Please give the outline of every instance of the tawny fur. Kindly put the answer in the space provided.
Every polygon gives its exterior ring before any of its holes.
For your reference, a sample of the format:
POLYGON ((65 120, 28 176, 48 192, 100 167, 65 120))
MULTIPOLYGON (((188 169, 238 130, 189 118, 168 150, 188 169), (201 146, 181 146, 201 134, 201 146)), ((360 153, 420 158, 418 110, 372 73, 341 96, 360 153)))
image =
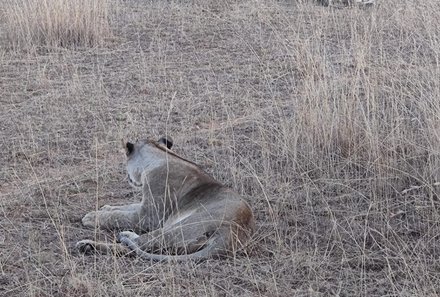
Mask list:
POLYGON ((141 203, 118 206, 104 206, 101 210, 88 213, 82 220, 84 226, 93 227, 97 224, 101 228, 111 230, 134 230, 142 235, 127 231, 118 234, 118 243, 109 243, 84 240, 78 242, 77 247, 83 252, 93 251, 121 255, 134 253, 143 259, 152 260, 198 260, 225 255, 243 246, 252 234, 254 227, 254 219, 250 206, 240 195, 216 181, 195 164, 180 157, 170 150, 172 142, 163 138, 159 142, 147 141, 126 144, 128 177, 131 184, 142 189, 143 197, 141 203))

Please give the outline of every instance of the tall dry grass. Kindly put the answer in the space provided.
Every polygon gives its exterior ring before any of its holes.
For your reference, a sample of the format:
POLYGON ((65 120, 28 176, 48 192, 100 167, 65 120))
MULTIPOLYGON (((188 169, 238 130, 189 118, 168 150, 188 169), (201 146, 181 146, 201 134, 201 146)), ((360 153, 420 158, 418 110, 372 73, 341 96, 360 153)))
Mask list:
POLYGON ((75 47, 96 46, 102 44, 105 38, 110 35, 109 16, 109 0, 98 0, 94 1, 84 0, 7 0, 5 12, 7 34, 7 38, 12 46, 16 48, 23 47, 75 47))
POLYGON ((431 3, 406 3, 397 11, 392 10, 392 4, 382 3, 380 8, 388 12, 367 13, 361 10, 354 10, 347 13, 345 22, 327 22, 316 26, 317 33, 301 45, 292 49, 293 60, 301 73, 301 97, 293 99, 296 115, 290 123, 292 133, 286 137, 295 139, 295 145, 305 158, 304 163, 314 164, 329 176, 348 176, 355 178, 357 172, 360 176, 372 178, 375 183, 396 189, 415 184, 423 184, 429 189, 440 180, 439 155, 440 139, 438 131, 440 115, 439 61, 440 57, 439 40, 440 31, 435 16, 440 10, 431 3), (341 43, 335 45, 335 39, 341 43))

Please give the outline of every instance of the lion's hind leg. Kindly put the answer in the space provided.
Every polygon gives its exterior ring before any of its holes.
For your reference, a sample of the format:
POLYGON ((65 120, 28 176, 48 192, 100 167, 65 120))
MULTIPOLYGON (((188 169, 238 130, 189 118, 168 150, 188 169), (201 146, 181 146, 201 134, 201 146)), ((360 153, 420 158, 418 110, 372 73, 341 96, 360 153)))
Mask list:
POLYGON ((209 236, 204 235, 194 240, 188 240, 188 238, 184 241, 179 241, 178 245, 173 247, 174 249, 181 248, 181 252, 173 253, 169 249, 164 253, 157 253, 153 252, 149 249, 145 249, 145 243, 140 242, 141 237, 133 239, 128 237, 120 236, 118 237, 121 242, 128 246, 131 250, 135 252, 137 256, 145 260, 152 261, 182 261, 193 260, 198 261, 213 257, 222 257, 227 255, 228 251, 226 243, 230 235, 230 229, 221 227, 209 236))
POLYGON ((190 254, 195 253, 204 247, 214 233, 216 229, 207 230, 207 228, 201 226, 193 227, 188 229, 187 226, 176 225, 174 226, 169 226, 166 228, 161 228, 145 234, 132 236, 133 232, 121 232, 118 236, 118 241, 123 242, 121 243, 131 242, 131 249, 135 244, 138 249, 149 253, 175 255, 190 254), (129 241, 125 241, 123 237, 128 237, 129 241))

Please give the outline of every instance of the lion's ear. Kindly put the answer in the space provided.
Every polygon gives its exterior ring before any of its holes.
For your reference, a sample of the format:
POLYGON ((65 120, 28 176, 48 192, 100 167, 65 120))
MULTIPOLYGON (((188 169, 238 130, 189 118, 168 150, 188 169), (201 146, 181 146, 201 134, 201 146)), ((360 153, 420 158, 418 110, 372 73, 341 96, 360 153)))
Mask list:
POLYGON ((134 150, 134 144, 129 142, 127 142, 125 146, 126 154, 128 156, 132 154, 134 150))
POLYGON ((171 149, 173 145, 173 141, 171 137, 167 136, 168 137, 161 137, 158 141, 158 143, 163 145, 167 147, 169 149, 171 149))

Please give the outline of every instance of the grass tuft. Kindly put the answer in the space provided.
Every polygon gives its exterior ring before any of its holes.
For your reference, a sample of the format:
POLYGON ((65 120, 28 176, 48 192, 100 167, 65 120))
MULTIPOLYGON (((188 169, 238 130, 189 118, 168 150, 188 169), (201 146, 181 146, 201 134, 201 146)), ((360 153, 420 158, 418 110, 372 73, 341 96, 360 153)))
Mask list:
POLYGON ((110 35, 109 16, 109 5, 108 0, 97 0, 93 1, 85 0, 9 0, 5 14, 7 26, 7 37, 13 48, 44 47, 66 47, 70 48, 85 47, 93 47, 102 44, 106 36, 110 35))

